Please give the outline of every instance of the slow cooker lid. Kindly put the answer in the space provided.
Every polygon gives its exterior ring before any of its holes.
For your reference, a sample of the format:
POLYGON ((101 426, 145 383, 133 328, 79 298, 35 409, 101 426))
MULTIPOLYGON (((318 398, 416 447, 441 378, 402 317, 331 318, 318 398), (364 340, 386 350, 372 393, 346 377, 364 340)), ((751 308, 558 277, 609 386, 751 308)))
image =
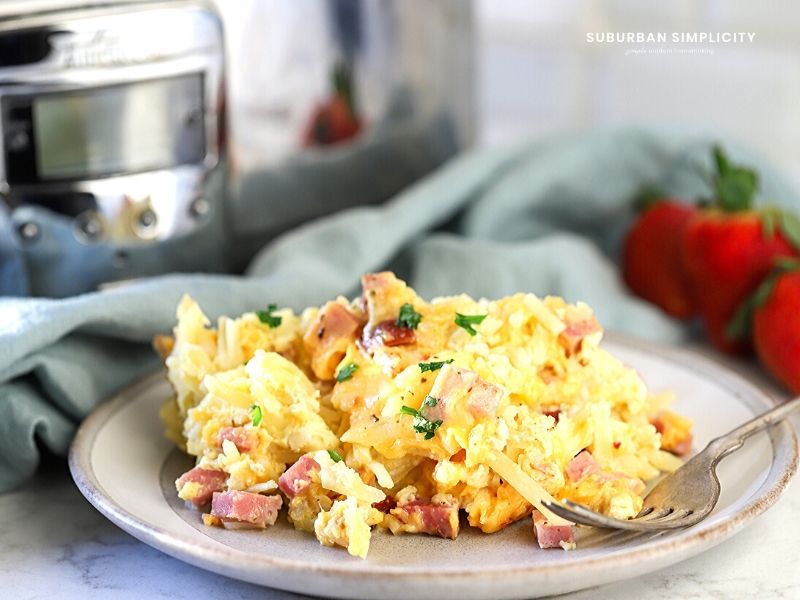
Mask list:
POLYGON ((156 5, 160 4, 164 5, 179 4, 182 0, 104 0, 100 1, 78 0, 0 0, 0 20, 8 20, 23 16, 30 16, 39 14, 44 15, 61 11, 112 7, 124 5, 142 5, 147 4, 156 5))

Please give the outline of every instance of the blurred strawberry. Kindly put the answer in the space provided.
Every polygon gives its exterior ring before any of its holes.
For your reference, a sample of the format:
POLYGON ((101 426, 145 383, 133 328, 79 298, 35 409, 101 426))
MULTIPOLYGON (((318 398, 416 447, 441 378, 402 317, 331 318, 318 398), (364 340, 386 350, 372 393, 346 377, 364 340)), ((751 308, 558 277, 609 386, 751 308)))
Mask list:
POLYGON ((780 232, 773 232, 771 236, 765 235, 763 216, 754 212, 730 215, 714 211, 700 214, 688 224, 683 242, 686 269, 695 291, 699 309, 712 342, 721 350, 734 354, 742 352, 747 346, 744 336, 729 328, 735 313, 747 296, 753 292, 772 268, 776 258, 794 255, 796 251, 780 232))
POLYGON ((744 310, 753 309, 753 338, 756 351, 763 365, 770 372, 792 391, 800 394, 800 259, 782 259, 772 274, 765 280, 744 310))
POLYGON ((630 229, 624 243, 622 262, 623 279, 633 292, 661 308, 664 312, 678 318, 686 319, 694 315, 696 311, 689 280, 684 270, 681 254, 681 240, 687 224, 696 212, 696 208, 677 201, 656 196, 655 201, 651 201, 630 229))
POLYGON ((326 101, 318 105, 314 110, 303 137, 304 146, 327 145, 333 145, 351 138, 358 134, 361 129, 361 124, 354 102, 350 69, 344 63, 334 67, 332 78, 333 82, 333 95, 326 101))
POLYGON ((757 176, 753 170, 731 164, 720 148, 716 146, 714 153, 717 171, 714 181, 715 199, 710 209, 699 212, 687 223, 682 243, 684 265, 708 333, 714 345, 725 352, 740 353, 748 347, 739 327, 732 320, 740 306, 770 272, 776 260, 781 257, 795 256, 800 245, 800 224, 794 216, 773 210, 758 212, 751 209, 757 185, 757 176))

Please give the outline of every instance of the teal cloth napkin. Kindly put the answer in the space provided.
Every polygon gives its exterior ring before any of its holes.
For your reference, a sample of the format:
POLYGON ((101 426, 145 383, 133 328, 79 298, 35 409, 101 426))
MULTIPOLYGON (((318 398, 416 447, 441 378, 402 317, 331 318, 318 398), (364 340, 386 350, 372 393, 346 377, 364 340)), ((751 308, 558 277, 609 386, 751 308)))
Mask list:
MULTIPOLYGON (((615 267, 622 236, 633 216, 632 199, 645 184, 656 184, 669 193, 692 198, 707 192, 711 138, 695 134, 627 129, 570 135, 508 148, 476 151, 463 155, 382 206, 350 209, 309 223, 271 242, 253 259, 246 276, 171 275, 67 299, 0 299, 0 492, 16 487, 34 472, 43 452, 64 455, 80 420, 114 391, 159 366, 149 344, 152 335, 172 330, 176 305, 184 292, 195 297, 209 316, 233 315, 275 303, 297 309, 322 302, 338 294, 356 295, 361 273, 390 268, 409 281, 423 297, 465 292, 474 296, 496 297, 519 291, 556 294, 590 303, 606 328, 668 342, 678 342, 687 335, 685 327, 628 294, 615 267)), ((762 197, 789 207, 798 200, 790 186, 765 163, 742 149, 728 145, 734 160, 756 165, 762 174, 762 197)))

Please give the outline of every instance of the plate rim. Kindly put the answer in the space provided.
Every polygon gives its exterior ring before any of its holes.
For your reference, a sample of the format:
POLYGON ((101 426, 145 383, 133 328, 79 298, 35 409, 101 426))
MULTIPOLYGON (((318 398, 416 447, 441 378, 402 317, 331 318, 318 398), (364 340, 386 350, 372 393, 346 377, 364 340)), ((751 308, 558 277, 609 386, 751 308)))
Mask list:
MULTIPOLYGON (((129 398, 165 376, 162 368, 120 389, 95 409, 82 423, 70 447, 68 462, 73 480, 84 497, 100 512, 115 524, 138 539, 181 560, 227 576, 254 568, 280 573, 312 572, 341 577, 413 579, 424 577, 428 580, 457 577, 461 580, 484 580, 517 576, 538 576, 550 579, 602 570, 607 567, 620 568, 642 562, 651 563, 683 552, 683 557, 688 558, 729 538, 777 502, 798 470, 798 446, 795 431, 787 419, 769 431, 772 457, 766 479, 740 509, 709 527, 702 528, 702 523, 677 535, 651 541, 642 547, 590 557, 580 561, 542 565, 505 565, 477 571, 467 568, 440 570, 434 568, 381 565, 370 565, 366 562, 318 565, 312 562, 251 553, 213 541, 214 545, 200 545, 195 540, 146 522, 119 505, 105 489, 97 477, 91 463, 92 447, 97 436, 105 424, 129 398), (788 443, 788 453, 781 452, 777 441, 779 433, 788 443)), ((775 405, 776 398, 727 366, 694 350, 646 340, 623 334, 607 332, 604 341, 654 355, 707 377, 713 375, 717 384, 729 390, 742 390, 741 396, 757 397, 767 405, 775 405)), ((613 578, 622 581, 625 576, 613 578)))

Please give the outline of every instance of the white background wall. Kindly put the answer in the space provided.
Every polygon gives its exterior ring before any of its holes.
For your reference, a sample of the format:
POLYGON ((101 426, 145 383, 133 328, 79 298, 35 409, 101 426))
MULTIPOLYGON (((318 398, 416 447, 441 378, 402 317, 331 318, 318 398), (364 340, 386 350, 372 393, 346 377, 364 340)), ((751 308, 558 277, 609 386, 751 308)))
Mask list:
MULTIPOLYGON (((479 88, 479 141, 488 146, 516 139, 587 127, 632 123, 676 124, 730 136, 750 144, 779 164, 800 188, 800 1, 718 0, 476 0, 479 88), (672 54, 625 56, 626 44, 591 44, 586 42, 586 32, 641 32, 745 31, 756 33, 755 42, 736 45, 703 45, 715 54, 672 54)), ((671 43, 653 46, 669 48, 671 43)))

